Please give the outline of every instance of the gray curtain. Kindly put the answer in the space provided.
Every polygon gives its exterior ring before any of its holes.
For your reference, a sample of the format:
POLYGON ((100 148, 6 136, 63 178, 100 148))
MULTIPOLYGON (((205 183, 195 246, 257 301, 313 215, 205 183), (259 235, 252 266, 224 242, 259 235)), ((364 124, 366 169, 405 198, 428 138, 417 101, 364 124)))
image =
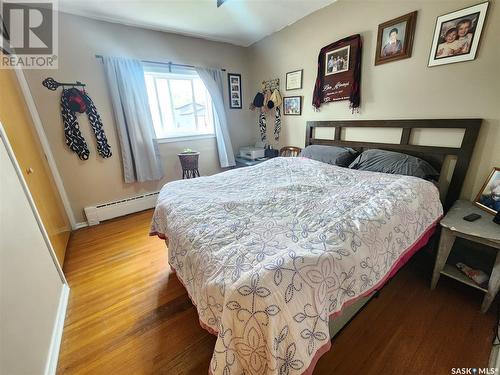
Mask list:
POLYGON ((103 59, 106 76, 110 92, 121 149, 124 172, 124 179, 126 183, 139 182, 162 179, 163 175, 163 169, 159 153, 149 106, 146 86, 142 64, 140 60, 104 56, 103 59))
POLYGON ((223 75, 221 69, 215 69, 196 67, 196 70, 199 76, 204 83, 211 97, 214 109, 214 127, 217 143, 220 166, 225 167, 235 166, 235 162, 234 155, 229 134, 224 104, 223 93, 223 75))

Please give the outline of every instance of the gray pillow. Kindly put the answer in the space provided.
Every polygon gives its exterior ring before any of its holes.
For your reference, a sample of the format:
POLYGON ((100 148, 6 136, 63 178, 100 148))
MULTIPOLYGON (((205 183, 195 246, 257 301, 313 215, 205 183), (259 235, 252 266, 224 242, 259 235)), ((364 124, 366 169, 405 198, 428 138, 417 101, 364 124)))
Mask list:
POLYGON ((416 157, 401 153, 376 149, 372 149, 362 152, 349 166, 349 168, 361 170, 404 175, 413 176, 425 179, 438 181, 439 173, 427 162, 416 157))
POLYGON ((358 153, 354 150, 350 148, 334 146, 320 145, 310 145, 302 150, 300 156, 311 159, 330 164, 346 167, 354 160, 358 153))

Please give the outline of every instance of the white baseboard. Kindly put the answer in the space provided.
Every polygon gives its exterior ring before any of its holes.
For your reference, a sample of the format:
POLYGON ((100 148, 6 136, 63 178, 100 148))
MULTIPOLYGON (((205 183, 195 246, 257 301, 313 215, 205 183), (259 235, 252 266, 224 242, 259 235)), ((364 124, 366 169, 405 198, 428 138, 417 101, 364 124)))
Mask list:
POLYGON ((70 289, 67 284, 63 284, 62 290, 61 294, 56 318, 53 331, 50 347, 48 352, 48 356, 47 363, 45 371, 45 375, 55 375, 56 373, 60 348, 62 337, 65 320, 69 297, 70 289))
POLYGON ((120 200, 87 207, 84 208, 86 218, 89 226, 96 225, 103 221, 141 211, 155 207, 159 195, 159 191, 152 192, 133 197, 125 198, 120 200))
POLYGON ((83 228, 89 226, 88 222, 86 221, 84 222, 80 222, 75 224, 72 229, 75 230, 83 228))

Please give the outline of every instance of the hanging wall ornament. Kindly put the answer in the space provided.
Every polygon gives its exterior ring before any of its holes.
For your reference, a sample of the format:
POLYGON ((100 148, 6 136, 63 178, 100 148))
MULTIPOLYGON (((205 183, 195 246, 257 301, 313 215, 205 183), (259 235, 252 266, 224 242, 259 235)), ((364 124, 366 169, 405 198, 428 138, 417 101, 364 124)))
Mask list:
POLYGON ((281 110, 279 106, 275 108, 275 123, 274 132, 275 140, 278 141, 279 141, 280 131, 281 133, 281 110))
POLYGON ((266 136, 266 126, 267 128, 266 120, 266 116, 262 108, 260 108, 259 113, 259 117, 258 122, 260 131, 261 139, 262 142, 265 142, 267 137, 266 136))
POLYGON ((88 146, 80 131, 80 125, 78 124, 77 113, 86 113, 96 139, 97 147, 100 156, 104 158, 108 158, 112 156, 111 148, 106 137, 100 116, 91 98, 85 90, 86 84, 78 81, 74 82, 66 83, 56 81, 51 76, 42 81, 42 85, 52 91, 56 91, 59 87, 63 87, 60 103, 61 107, 61 113, 63 121, 66 144, 72 151, 76 153, 81 160, 88 160, 90 153, 88 146), (81 87, 81 90, 76 87, 81 87))
POLYGON ((317 110, 322 104, 337 101, 346 100, 350 100, 350 108, 355 109, 360 107, 361 61, 361 56, 362 44, 360 35, 356 34, 323 47, 319 53, 317 66, 318 68, 316 81, 313 93, 313 105, 317 110))
POLYGON ((275 89, 272 94, 270 102, 272 102, 275 108, 275 123, 274 132, 275 140, 278 141, 279 139, 280 134, 281 130, 281 110, 282 98, 279 89, 275 89))
POLYGON ((76 113, 86 113, 95 136, 98 150, 101 157, 108 158, 112 156, 111 148, 108 143, 107 138, 104 132, 102 121, 92 100, 85 91, 81 91, 75 88, 63 89, 61 96, 61 113, 63 121, 66 144, 72 151, 76 153, 81 160, 88 160, 90 153, 88 146, 80 131, 76 113))

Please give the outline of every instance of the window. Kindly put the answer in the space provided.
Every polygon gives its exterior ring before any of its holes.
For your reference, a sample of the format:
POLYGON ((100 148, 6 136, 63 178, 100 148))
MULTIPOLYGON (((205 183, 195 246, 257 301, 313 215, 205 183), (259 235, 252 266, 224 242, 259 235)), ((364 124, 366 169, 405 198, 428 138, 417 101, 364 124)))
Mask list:
POLYGON ((202 81, 193 69, 183 69, 178 72, 172 72, 167 69, 145 68, 145 78, 151 113, 157 138, 169 138, 214 135, 212 100, 202 81))

